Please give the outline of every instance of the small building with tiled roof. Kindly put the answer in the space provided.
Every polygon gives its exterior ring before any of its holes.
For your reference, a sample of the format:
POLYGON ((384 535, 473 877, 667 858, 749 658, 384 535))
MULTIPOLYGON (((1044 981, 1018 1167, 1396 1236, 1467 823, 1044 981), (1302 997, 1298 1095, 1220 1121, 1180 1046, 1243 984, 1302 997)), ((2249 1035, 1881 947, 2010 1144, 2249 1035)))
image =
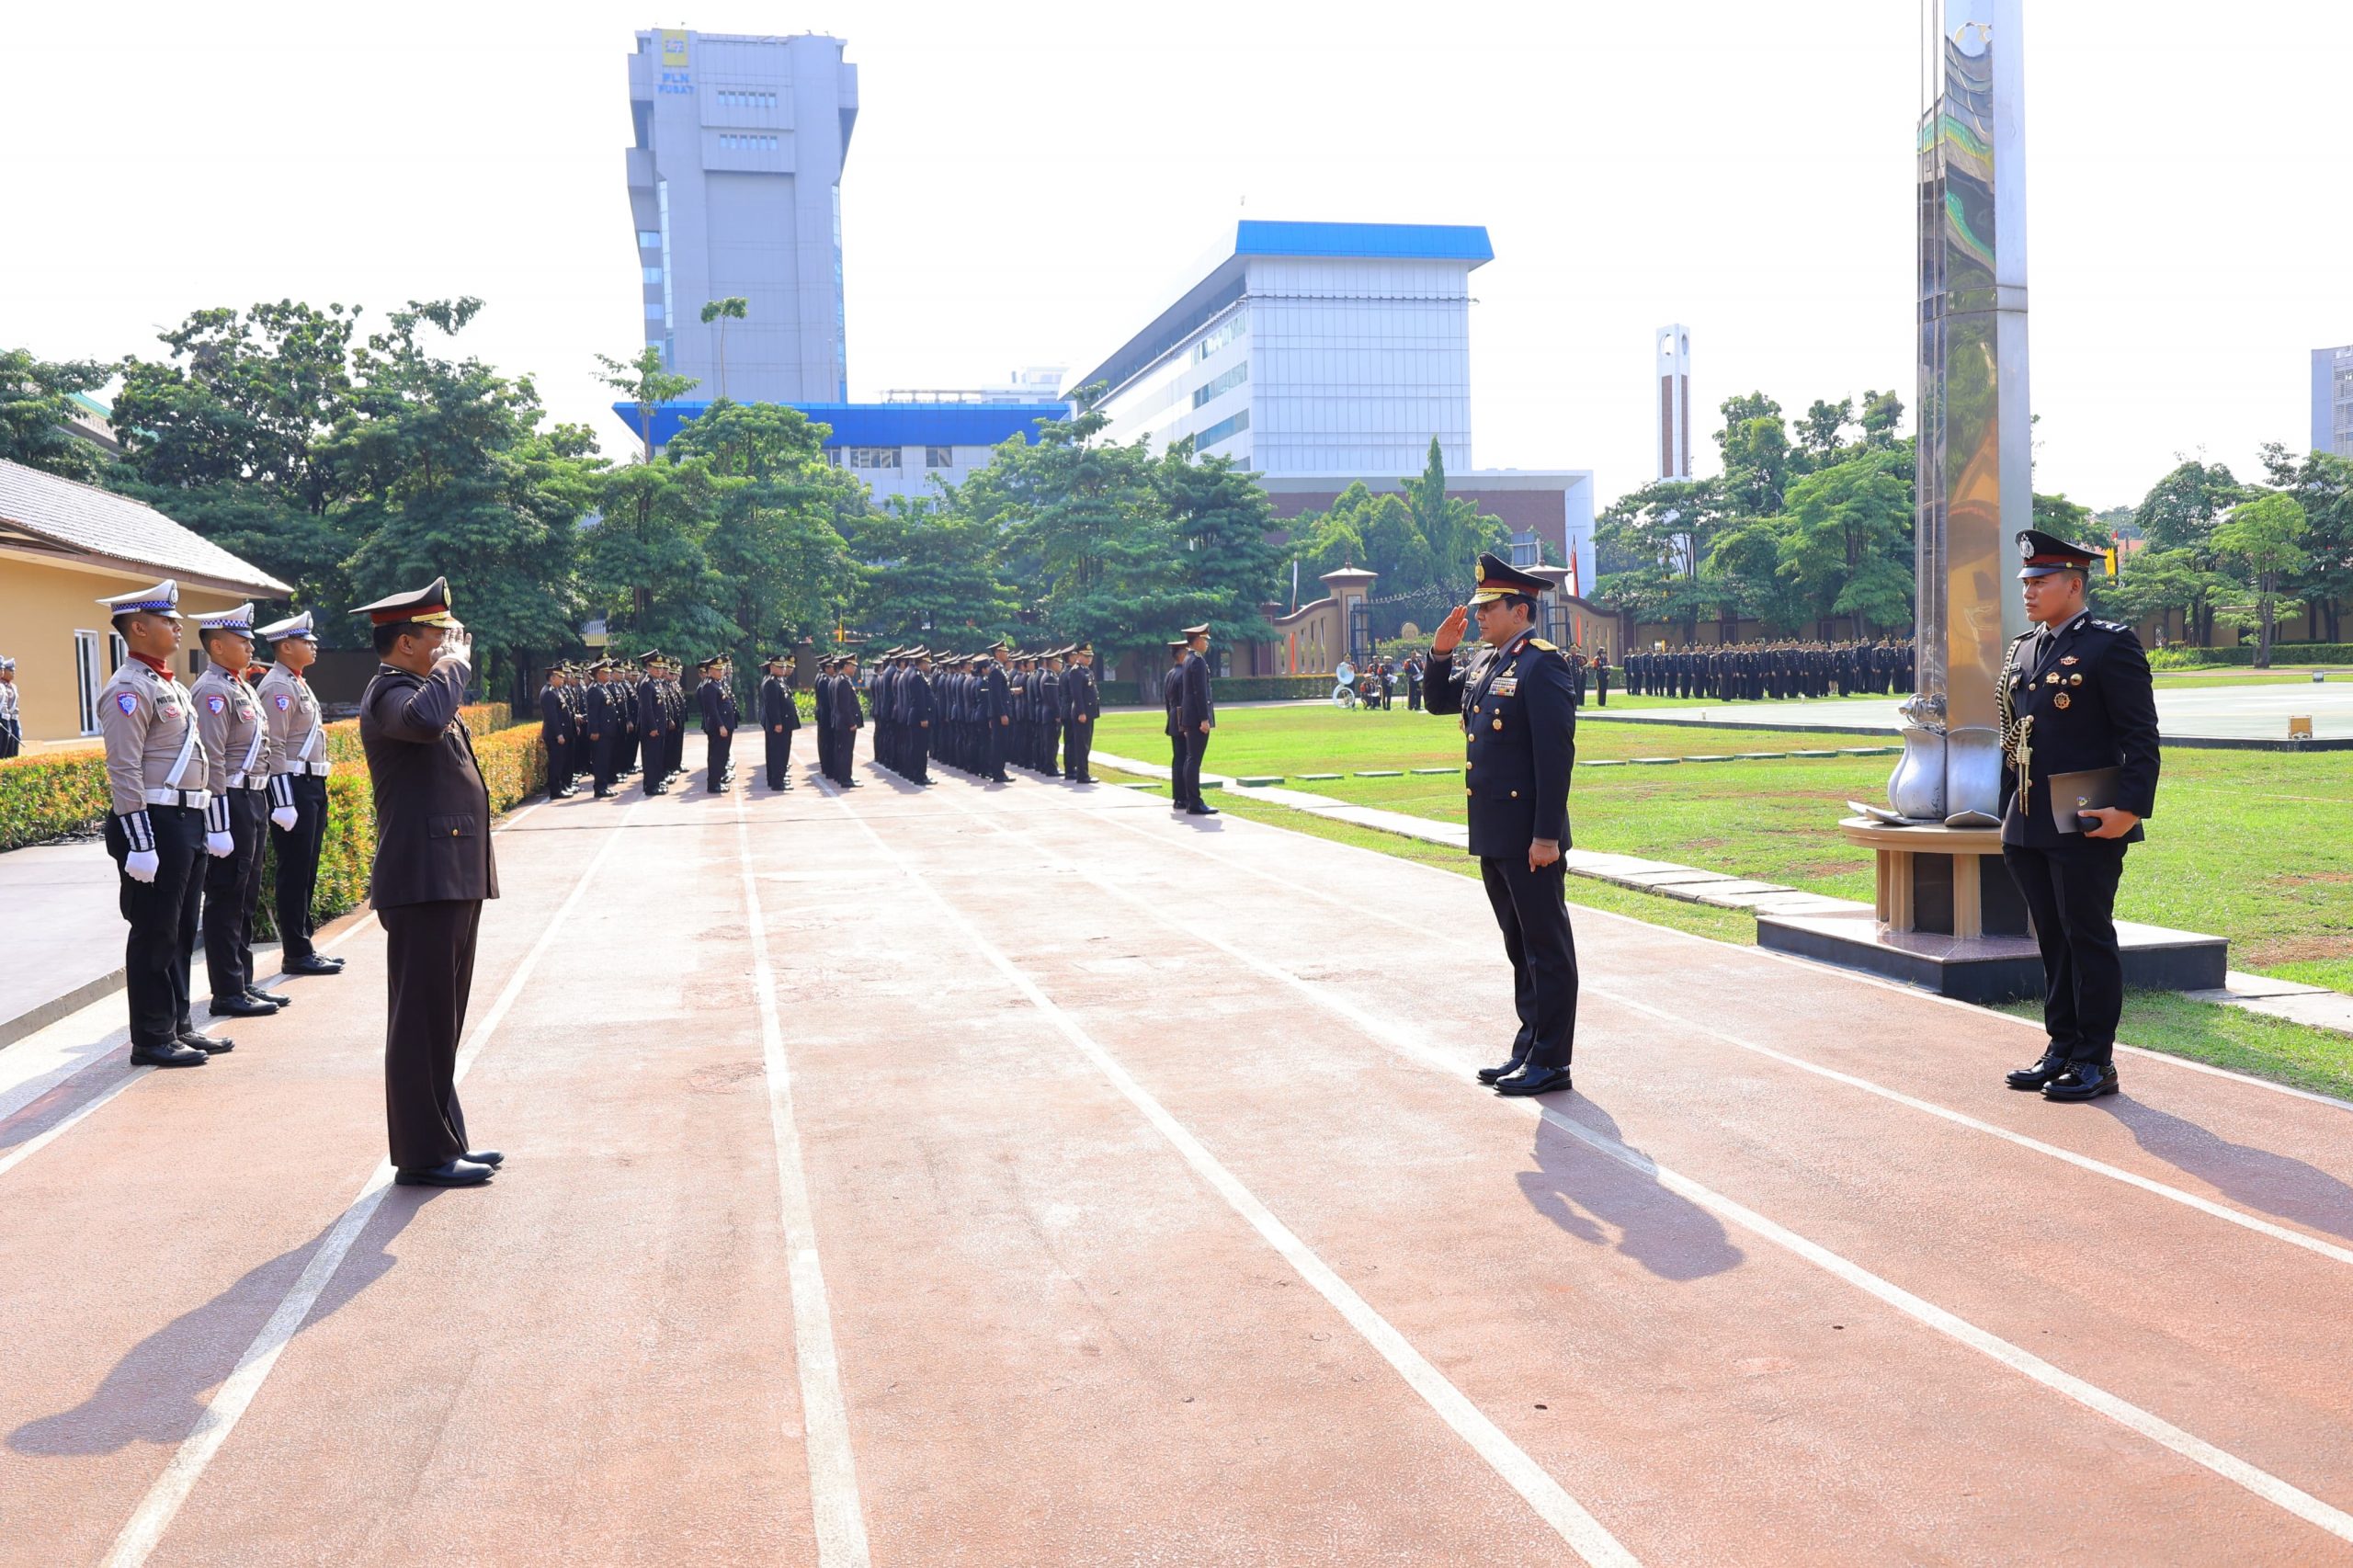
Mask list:
MULTIPOLYGON (((85 742, 97 734, 97 694, 125 655, 98 599, 172 578, 180 583, 182 613, 195 615, 290 595, 290 586, 141 501, 0 460, 0 656, 14 657, 26 751, 85 742)), ((200 667, 201 656, 191 631, 182 652, 184 680, 200 667)))

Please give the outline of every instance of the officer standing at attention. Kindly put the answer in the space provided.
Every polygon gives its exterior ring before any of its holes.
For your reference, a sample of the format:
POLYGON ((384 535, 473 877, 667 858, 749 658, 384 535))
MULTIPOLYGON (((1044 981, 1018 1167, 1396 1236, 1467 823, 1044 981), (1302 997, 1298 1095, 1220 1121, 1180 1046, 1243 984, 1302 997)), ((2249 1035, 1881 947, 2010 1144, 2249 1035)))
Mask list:
POLYGON ((18 693, 16 684, 16 659, 11 656, 0 656, 0 759, 17 756, 21 749, 21 722, 18 693))
POLYGON ((637 684, 635 695, 641 764, 641 779, 643 794, 653 797, 665 792, 666 787, 662 762, 662 737, 665 718, 665 708, 661 692, 660 671, 661 653, 651 650, 641 656, 640 664, 643 673, 637 684))
POLYGON ((1082 642, 1073 646, 1064 676, 1065 730, 1063 750, 1063 778, 1071 782, 1092 784, 1090 769, 1093 722, 1100 714, 1100 699, 1091 668, 1093 653, 1090 642, 1082 642))
POLYGON ((1066 680, 1063 664, 1069 650, 1058 648, 1042 656, 1040 682, 1037 751, 1039 770, 1049 775, 1065 772, 1058 757, 1066 720, 1066 680))
POLYGON ((1427 705, 1432 713, 1458 714, 1466 736, 1466 786, 1469 851, 1480 858, 1482 878, 1514 970, 1516 1011, 1520 1023, 1508 1061, 1477 1074, 1505 1096, 1536 1095, 1569 1089, 1579 982, 1573 937, 1565 907, 1562 850, 1569 845, 1567 801, 1574 759, 1575 717, 1570 668, 1558 649, 1532 634, 1545 580, 1513 568, 1491 553, 1480 556, 1470 608, 1453 608, 1434 637, 1427 670, 1427 705), (1471 616, 1476 616, 1481 648, 1468 660, 1455 654, 1471 616))
POLYGON ((593 679, 585 692, 585 721, 587 753, 592 773, 594 799, 606 799, 611 795, 620 726, 614 702, 613 667, 609 658, 600 658, 588 667, 593 679))
POLYGON ((498 896, 488 799, 460 710, 470 672, 472 640, 451 613, 447 581, 439 577, 425 589, 384 598, 353 611, 369 617, 380 666, 360 699, 359 732, 370 775, 379 833, 369 896, 387 936, 388 1017, 384 1062, 389 1146, 397 1185, 471 1187, 488 1180, 504 1155, 471 1150, 453 1080, 456 1056, 466 1017, 483 902, 498 896))
POLYGON ((833 706, 828 718, 835 733, 833 743, 834 781, 844 789, 862 788, 862 782, 854 777, 856 733, 865 725, 865 716, 858 678, 858 662, 855 655, 843 655, 833 688, 833 706))
POLYGON ((105 829, 107 848, 119 869, 119 909, 130 925, 125 968, 132 1064, 165 1067, 202 1066, 210 1056, 233 1049, 233 1041, 198 1033, 188 1011, 188 988, 201 889, 199 864, 207 855, 207 766, 189 694, 174 677, 169 664, 182 639, 176 580, 166 580, 151 588, 101 599, 131 655, 102 688, 97 702, 111 807, 105 829))
POLYGON ((1009 756, 1012 710, 1009 680, 1010 644, 1002 638, 991 647, 980 671, 979 709, 983 730, 982 754, 979 759, 981 776, 1000 785, 1011 782, 1005 769, 1009 756))
POLYGON ((209 1010, 212 1017, 268 1017, 290 1000, 270 996, 255 986, 252 921, 258 901, 267 824, 268 734, 261 706, 243 677, 252 653, 253 606, 248 604, 197 620, 208 665, 190 690, 206 765, 208 861, 203 871, 202 934, 210 991, 209 1010))
POLYGON ((801 724, 790 679, 786 674, 787 656, 779 653, 767 658, 758 699, 765 749, 764 767, 768 789, 777 791, 790 788, 788 771, 792 736, 801 724))
POLYGON ((1202 763, 1215 722, 1211 674, 1206 657, 1210 643, 1210 626, 1203 624, 1184 630, 1188 652, 1181 665, 1181 691, 1178 716, 1185 744, 1184 785, 1188 796, 1187 813, 1199 816, 1218 814, 1217 809, 1206 805, 1199 782, 1202 763))
POLYGON ((909 651, 906 665, 900 678, 900 700, 904 737, 903 745, 904 777, 915 785, 927 786, 932 782, 928 774, 929 754, 935 736, 939 706, 930 678, 930 656, 926 648, 917 646, 909 651))
POLYGON ((574 770, 572 756, 572 714, 562 691, 567 678, 561 665, 548 669, 539 699, 541 722, 541 739, 545 756, 550 793, 552 798, 564 798, 575 793, 571 782, 574 770))
POLYGON ((275 863, 274 914, 281 945, 279 970, 288 976, 327 976, 342 972, 345 960, 318 953, 313 944, 313 900, 327 823, 329 763, 321 708, 303 674, 319 657, 312 614, 305 612, 260 629, 258 635, 272 646, 273 662, 255 687, 270 738, 267 756, 270 847, 275 863))
POLYGON ((704 679, 697 693, 702 728, 707 739, 707 793, 722 793, 732 778, 732 737, 741 720, 733 690, 729 661, 723 655, 704 661, 700 668, 704 679))
POLYGON ((1190 803, 1184 782, 1187 748, 1181 717, 1183 666, 1190 644, 1180 638, 1166 643, 1170 662, 1162 677, 1165 731, 1171 744, 1171 767, 1172 810, 1181 812, 1190 803))
POLYGON ((2085 604, 2089 568, 2102 554, 2029 528, 2016 536, 2025 561, 2019 574, 2028 617, 2037 627, 2010 644, 2001 682, 2005 805, 2001 832, 2004 859, 2031 916, 2046 980, 2046 1051, 2037 1063, 2007 1074, 2008 1085, 2060 1101, 2087 1100, 2117 1092, 2121 1085, 2112 1054, 2124 988, 2112 909, 2128 844, 2143 840, 2160 770, 2160 744, 2152 676, 2137 636, 2122 622, 2092 619, 2085 604))

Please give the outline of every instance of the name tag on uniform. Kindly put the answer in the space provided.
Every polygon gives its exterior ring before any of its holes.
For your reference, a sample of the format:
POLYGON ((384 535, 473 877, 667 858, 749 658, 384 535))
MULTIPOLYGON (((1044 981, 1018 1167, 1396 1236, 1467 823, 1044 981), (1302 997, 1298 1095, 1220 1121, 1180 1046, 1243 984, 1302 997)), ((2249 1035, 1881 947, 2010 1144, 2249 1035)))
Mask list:
POLYGON ((1516 676, 1499 676, 1490 687, 1490 693, 1498 696, 1509 696, 1516 693, 1518 682, 1516 676))

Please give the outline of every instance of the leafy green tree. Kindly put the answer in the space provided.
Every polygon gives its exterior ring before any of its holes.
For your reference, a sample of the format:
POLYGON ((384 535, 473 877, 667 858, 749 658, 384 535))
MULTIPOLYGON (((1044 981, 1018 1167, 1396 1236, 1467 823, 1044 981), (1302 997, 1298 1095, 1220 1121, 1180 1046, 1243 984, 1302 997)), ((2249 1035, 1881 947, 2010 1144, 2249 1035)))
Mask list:
POLYGON ((1230 643, 1262 640, 1268 634, 1262 608, 1275 594, 1286 551, 1267 540, 1275 526, 1270 502, 1253 474, 1224 456, 1195 457, 1189 437, 1176 442, 1153 468, 1151 477, 1154 504, 1172 522, 1185 551, 1183 565, 1198 606, 1187 622, 1207 621, 1219 642, 1230 643))
POLYGON ((860 564, 849 615, 859 630, 888 643, 916 643, 964 653, 997 636, 1020 632, 1017 595, 998 573, 995 529, 939 498, 892 496, 855 528, 851 546, 860 564))
POLYGON ((629 463, 605 472, 598 483, 598 510, 582 529, 577 574, 585 611, 605 619, 609 647, 618 654, 631 655, 657 650, 676 655, 730 644, 736 628, 715 608, 722 588, 706 546, 718 512, 714 480, 708 464, 629 463))
POLYGON ((69 432, 67 422, 81 410, 73 394, 90 392, 107 381, 109 369, 97 361, 40 361, 25 349, 0 350, 0 459, 83 483, 97 483, 108 464, 104 449, 69 432))
POLYGON ((1698 621, 1737 609, 1740 581, 1701 577, 1701 565, 1711 558, 1721 534, 1748 520, 1725 504, 1718 480, 1657 482, 1623 494, 1597 518, 1596 537, 1599 578, 1590 597, 1625 618, 1677 623, 1686 642, 1695 638, 1698 621))
POLYGON ((1912 619, 1915 570, 1913 558, 1914 505, 1908 465, 1899 454, 1869 452, 1798 481, 1788 493, 1780 551, 1780 573, 1802 591, 1817 615, 1852 617, 1865 633, 1908 624, 1912 619))
POLYGON ((2069 500, 2063 494, 2051 495, 2036 493, 2032 498, 2032 527, 2071 542, 2088 542, 2097 532, 2091 509, 2069 500))
POLYGON ((727 396, 725 366, 726 322, 731 319, 739 320, 748 319, 748 303, 745 297, 735 296, 707 302, 701 309, 699 320, 706 325, 717 324, 717 366, 719 373, 719 396, 723 399, 727 396))
POLYGON ((1812 403, 1800 425, 1798 435, 1799 455, 1807 472, 1817 472, 1840 460, 1844 445, 1841 433, 1846 426, 1854 422, 1853 399, 1847 398, 1834 404, 1822 399, 1812 403))
POLYGON ((2274 492, 2256 495, 2238 504, 2212 531, 2209 540, 2218 555, 2245 562, 2256 588, 2258 634, 2255 662, 2256 668, 2269 668, 2279 586, 2282 578, 2303 568, 2309 560, 2302 543, 2309 528, 2303 507, 2292 495, 2274 492))
POLYGON ((454 338, 481 309, 478 299, 412 302, 356 352, 350 405, 319 451, 354 487, 350 520, 363 540, 349 563, 356 588, 376 596, 446 574, 459 597, 460 613, 483 647, 485 683, 503 672, 519 694, 529 651, 574 648, 579 604, 571 571, 577 528, 593 494, 594 462, 578 450, 585 438, 540 431, 540 407, 530 381, 503 377, 476 358, 442 358, 423 335, 426 327, 454 338))
POLYGON ((696 379, 665 370, 660 347, 649 344, 630 362, 601 354, 595 356, 605 372, 600 378, 609 387, 630 397, 642 441, 642 460, 652 462, 654 453, 651 431, 654 411, 659 404, 678 399, 699 383, 696 379))
POLYGON ((1896 433, 1905 407, 1897 392, 1867 390, 1862 395, 1862 407, 1856 420, 1863 431, 1863 445, 1875 448, 1893 447, 1900 438, 1896 433))
POLYGON ((1722 453, 1723 470, 1718 490, 1730 512, 1741 517, 1768 517, 1781 510, 1785 487, 1792 476, 1792 452, 1779 404, 1760 392, 1726 399, 1720 408, 1725 424, 1713 437, 1722 453))
POLYGON ((2302 543, 2308 558, 2305 567, 2294 575, 2293 591, 2305 601, 2308 619, 2318 622, 2319 642, 2343 642, 2343 617, 2347 605, 2353 605, 2353 460, 2317 450, 2297 458, 2275 442, 2264 448, 2263 459, 2274 487, 2293 495, 2304 508, 2308 528, 2302 543))
POLYGON ((2201 548, 2219 517, 2243 498, 2244 491, 2226 466, 2186 459, 2154 485, 2135 509, 2133 520, 2151 547, 2158 549, 2201 548))

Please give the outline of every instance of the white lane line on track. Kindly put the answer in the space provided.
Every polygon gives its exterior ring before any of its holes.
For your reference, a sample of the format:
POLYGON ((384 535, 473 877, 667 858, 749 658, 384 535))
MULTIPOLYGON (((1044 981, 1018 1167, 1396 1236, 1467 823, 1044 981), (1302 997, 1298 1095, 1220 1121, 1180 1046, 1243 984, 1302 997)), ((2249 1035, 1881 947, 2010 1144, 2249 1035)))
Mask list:
POLYGON ((794 1113, 790 1069, 784 1047, 745 811, 744 791, 734 792, 734 813, 773 1138, 776 1149, 782 1231, 790 1259, 789 1279, 815 1540, 820 1568, 865 1568, 870 1561, 828 1298, 822 1271, 813 1210, 794 1113))
MULTIPOLYGON (((2353 1267, 2353 1248, 2298 1231, 2217 1200, 1976 1118, 1865 1078, 1811 1061, 1654 1006, 1609 988, 1587 983, 1581 991, 1638 1013, 2000 1140, 2337 1262, 2353 1267)), ((1179 839, 1168 839, 1143 825, 1105 817, 1110 824, 1263 880, 1292 894, 1304 894, 1341 909, 1356 918, 1379 919, 1426 939, 1434 933, 1422 926, 1348 901, 1320 889, 1293 882, 1236 858, 1179 839)), ((1435 933, 1468 952, 1493 952, 1449 929, 1435 933)))
MULTIPOLYGON (((1598 1568, 1639 1568, 1639 1560, 1315 1254, 1017 966, 987 938, 835 790, 829 790, 880 851, 960 929, 989 963, 1089 1061, 1176 1151, 1190 1167, 1240 1215, 1392 1366, 1413 1390, 1586 1562, 1598 1568)), ((960 805, 956 808, 984 822, 985 816, 960 805)))
MULTIPOLYGON (((1 1176, 59 1138, 139 1082, 162 1069, 140 1065, 129 1067, 115 1084, 100 1092, 57 1123, 0 1156, 1 1176)), ((61 1071, 42 1085, 34 1098, 111 1060, 116 1050, 128 1041, 128 1030, 114 1031, 122 1039, 110 1039, 96 1054, 85 1062, 61 1071)), ((375 924, 370 913, 320 947, 328 951, 375 924)), ((288 978, 282 974, 273 977, 273 983, 288 978)))
MULTIPOLYGON (((107 1568, 136 1568, 151 1554, 211 1460, 227 1439, 389 1191, 393 1172, 388 1161, 378 1165, 203 1411, 168 1463, 123 1527, 104 1562, 107 1568)), ((631 807, 581 873, 580 879, 456 1056, 453 1079, 462 1081, 562 929, 638 808, 631 807)))
MULTIPOLYGON (((1533 1099, 1523 1102, 1545 1122, 1728 1221, 1800 1257, 1921 1324, 2124 1426, 2341 1540, 2353 1541, 2353 1517, 2253 1464, 1885 1279, 1864 1267, 1533 1099)), ((1459 1080, 1464 1065, 1428 1042, 1417 1028, 1390 1021, 1277 964, 1165 913, 1152 901, 1120 888, 1019 831, 968 808, 968 813, 1057 860, 1081 880, 1144 912, 1158 922, 1298 991, 1407 1058, 1459 1080)))
MULTIPOLYGON (((2034 1021, 1915 988, 1902 983, 1767 949, 1752 947, 1743 949, 1749 957, 1792 968, 1819 980, 1830 979, 1866 986, 1971 1015, 1979 1021, 2012 1025, 2041 1036, 2041 1027, 2034 1021)), ((2218 1078, 2279 1096, 2301 1099, 2337 1110, 2353 1112, 2353 1099, 2288 1085, 2192 1059, 2118 1041, 2115 1049, 2152 1063, 2218 1078)), ((1578 905, 1585 912, 1607 921, 1633 926, 1678 940, 1720 949, 1727 945, 1709 937, 1592 905, 1578 905)), ((1427 864, 1336 840, 1323 840, 1351 853, 1412 865, 1444 877, 1455 875, 1427 864)), ((1337 818, 1318 818, 1370 832, 1385 832, 1337 818)), ((1097 752, 1095 759, 1118 771, 1119 764, 1097 752)), ((1099 814, 1100 807, 1079 807, 1089 814, 1099 814)))

